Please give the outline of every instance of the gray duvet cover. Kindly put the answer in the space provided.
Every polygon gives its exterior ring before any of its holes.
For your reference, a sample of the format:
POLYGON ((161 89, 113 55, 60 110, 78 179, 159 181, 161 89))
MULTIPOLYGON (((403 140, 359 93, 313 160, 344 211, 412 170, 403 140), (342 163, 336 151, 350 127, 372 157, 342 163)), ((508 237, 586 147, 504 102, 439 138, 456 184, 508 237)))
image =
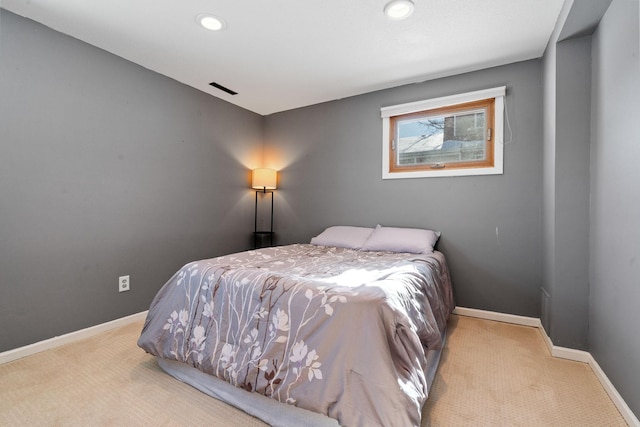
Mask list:
POLYGON ((186 264, 164 285, 152 302, 138 345, 149 353, 161 358, 182 362, 246 390, 334 418, 343 426, 416 426, 420 424, 421 409, 428 394, 426 378, 426 350, 440 348, 442 334, 453 305, 450 279, 444 256, 438 252, 426 255, 369 252, 299 244, 245 252, 186 264))

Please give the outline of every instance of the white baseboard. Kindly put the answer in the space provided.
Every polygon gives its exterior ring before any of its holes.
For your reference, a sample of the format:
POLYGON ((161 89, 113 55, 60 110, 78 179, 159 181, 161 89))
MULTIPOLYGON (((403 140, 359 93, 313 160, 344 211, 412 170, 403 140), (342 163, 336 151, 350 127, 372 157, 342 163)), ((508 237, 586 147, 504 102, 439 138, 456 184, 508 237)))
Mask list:
POLYGON ((633 427, 640 427, 640 422, 617 391, 604 372, 590 353, 585 351, 555 346, 543 327, 540 319, 528 317, 460 307, 456 307, 453 313, 459 315, 509 323, 538 328, 552 356, 588 364, 613 402, 620 413, 628 424, 633 427))
POLYGON ((108 322, 52 338, 0 353, 0 364, 6 363, 47 350, 51 349, 73 342, 96 335, 103 332, 135 322, 146 319, 147 311, 145 311, 108 322))
POLYGON ((540 323, 540 319, 509 314, 488 311, 461 307, 455 307, 454 314, 464 315, 463 316, 479 318, 526 326, 539 327, 540 323))
POLYGON ((631 410, 610 381, 595 359, 589 354, 589 364, 595 374, 627 423, 633 427, 640 427, 640 421, 631 410))

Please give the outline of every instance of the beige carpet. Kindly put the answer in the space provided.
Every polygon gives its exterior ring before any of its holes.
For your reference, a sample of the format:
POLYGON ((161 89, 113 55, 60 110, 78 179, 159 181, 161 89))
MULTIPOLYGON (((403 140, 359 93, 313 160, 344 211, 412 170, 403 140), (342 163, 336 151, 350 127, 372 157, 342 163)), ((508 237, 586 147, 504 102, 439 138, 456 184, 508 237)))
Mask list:
POLYGON ((538 329, 453 315, 449 323, 449 338, 429 397, 423 411, 423 426, 627 426, 624 420, 587 364, 555 358, 551 356, 538 329))
MULTIPOLYGON (((240 411, 213 399, 163 373, 153 359, 135 345, 142 323, 136 323, 100 335, 0 366, 0 426, 59 426, 265 426, 262 422, 240 411)), ((423 426, 626 426, 624 421, 587 364, 551 358, 537 329, 457 316, 451 316, 448 342, 429 398, 423 412, 423 426)))

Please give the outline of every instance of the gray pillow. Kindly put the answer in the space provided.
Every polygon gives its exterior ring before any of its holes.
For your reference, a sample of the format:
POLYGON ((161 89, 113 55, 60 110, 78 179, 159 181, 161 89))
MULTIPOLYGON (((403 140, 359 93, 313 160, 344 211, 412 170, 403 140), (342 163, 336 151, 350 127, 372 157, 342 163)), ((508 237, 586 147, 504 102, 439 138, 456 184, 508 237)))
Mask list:
POLYGON ((332 226, 323 231, 321 234, 311 239, 310 244, 322 246, 332 246, 353 249, 361 249, 364 244, 372 233, 373 229, 372 228, 348 226, 332 226))
POLYGON ((390 227, 385 227, 378 225, 364 245, 361 250, 372 251, 402 252, 415 253, 431 253, 441 233, 433 230, 390 227))

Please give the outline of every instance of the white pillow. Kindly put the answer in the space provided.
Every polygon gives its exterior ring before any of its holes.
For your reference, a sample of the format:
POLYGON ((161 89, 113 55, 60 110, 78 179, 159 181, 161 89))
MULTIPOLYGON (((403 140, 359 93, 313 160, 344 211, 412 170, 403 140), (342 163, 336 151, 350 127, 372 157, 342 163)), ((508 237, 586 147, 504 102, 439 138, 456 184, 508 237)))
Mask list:
POLYGON ((361 250, 372 251, 402 252, 415 253, 431 253, 441 233, 432 230, 389 227, 385 227, 378 225, 364 245, 361 250))
POLYGON ((321 234, 311 239, 310 244, 322 246, 331 246, 354 249, 360 249, 364 244, 372 233, 374 229, 364 227, 342 226, 332 226, 323 231, 321 234))

